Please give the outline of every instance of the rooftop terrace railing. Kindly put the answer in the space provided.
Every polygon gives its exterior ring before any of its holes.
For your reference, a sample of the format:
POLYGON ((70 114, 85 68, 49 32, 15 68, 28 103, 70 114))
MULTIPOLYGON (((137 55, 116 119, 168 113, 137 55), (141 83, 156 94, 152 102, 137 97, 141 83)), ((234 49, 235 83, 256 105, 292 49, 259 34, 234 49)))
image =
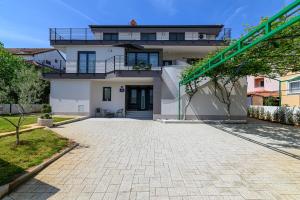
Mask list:
MULTIPOLYGON (((76 41, 74 40, 83 41, 88 41, 103 40, 100 36, 100 34, 92 32, 90 28, 50 28, 49 31, 49 35, 50 41, 76 41)), ((214 40, 230 40, 231 38, 231 28, 223 28, 214 40)), ((120 41, 119 39, 115 41, 120 41)), ((185 41, 187 40, 183 40, 181 41, 185 41)), ((207 39, 202 39, 205 40, 207 39)))

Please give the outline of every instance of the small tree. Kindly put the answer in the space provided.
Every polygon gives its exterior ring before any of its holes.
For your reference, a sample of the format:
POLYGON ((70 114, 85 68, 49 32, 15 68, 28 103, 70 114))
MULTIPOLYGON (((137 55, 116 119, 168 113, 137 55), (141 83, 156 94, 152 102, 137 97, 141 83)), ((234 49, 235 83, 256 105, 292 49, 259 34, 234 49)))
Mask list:
POLYGON ((298 125, 300 125, 300 110, 299 107, 295 114, 294 119, 295 117, 295 123, 298 125))
POLYGON ((187 95, 185 96, 187 96, 187 100, 185 105, 184 108, 183 116, 183 120, 186 120, 187 110, 187 109, 190 104, 193 97, 197 92, 198 90, 197 81, 194 81, 190 83, 185 86, 185 91, 187 95))
MULTIPOLYGON (((4 116, 0 116, 2 118, 7 121, 16 128, 16 145, 20 145, 19 133, 20 127, 21 127, 24 120, 25 109, 26 105, 27 107, 40 101, 40 97, 43 92, 44 87, 40 83, 40 76, 37 71, 35 71, 32 67, 28 66, 22 68, 17 71, 16 72, 16 77, 11 83, 11 89, 13 89, 13 92, 18 95, 18 96, 14 102, 16 105, 18 110, 19 116, 19 117, 16 123, 9 118, 4 116)), ((1 98, 5 98, 5 95, 1 95, 1 98)), ((9 90, 5 91, 8 92, 12 92, 9 90)))

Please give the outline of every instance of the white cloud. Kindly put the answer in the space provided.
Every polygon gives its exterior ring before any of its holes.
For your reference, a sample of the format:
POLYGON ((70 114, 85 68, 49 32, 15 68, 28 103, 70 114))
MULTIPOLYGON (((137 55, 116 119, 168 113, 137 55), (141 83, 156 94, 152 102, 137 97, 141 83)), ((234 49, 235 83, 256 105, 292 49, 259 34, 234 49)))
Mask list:
POLYGON ((97 24, 97 21, 87 15, 79 10, 66 3, 62 0, 55 0, 55 1, 63 6, 68 9, 82 17, 86 19, 95 24, 97 24))
POLYGON ((155 8, 164 12, 166 12, 166 14, 171 15, 171 16, 176 14, 177 10, 174 4, 174 1, 176 0, 150 0, 150 1, 155 8))
MULTIPOLYGON (((243 11, 248 7, 246 6, 241 6, 239 7, 233 11, 233 12, 226 20, 224 24, 226 25, 230 24, 235 17, 236 17, 243 11)), ((246 17, 246 14, 243 14, 243 17, 246 17)))

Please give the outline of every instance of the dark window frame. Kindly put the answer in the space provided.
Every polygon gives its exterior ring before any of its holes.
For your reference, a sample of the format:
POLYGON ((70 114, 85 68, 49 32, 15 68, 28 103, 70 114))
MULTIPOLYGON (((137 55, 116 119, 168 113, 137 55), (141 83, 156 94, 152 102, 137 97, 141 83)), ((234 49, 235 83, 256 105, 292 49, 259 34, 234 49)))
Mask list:
POLYGON ((115 41, 119 40, 119 34, 117 33, 103 33, 103 40, 106 41, 115 41), (110 38, 109 39, 105 39, 105 36, 110 36, 110 38), (116 39, 113 39, 113 36, 116 36, 116 39))
POLYGON ((103 91, 102 96, 102 101, 111 101, 111 94, 112 94, 111 90, 112 92, 111 87, 103 87, 102 93, 103 91), (105 94, 105 90, 108 89, 109 89, 110 93, 109 91, 109 97, 108 98, 104 98, 106 97, 105 94))
POLYGON ((141 40, 144 41, 153 41, 157 40, 157 36, 156 32, 152 33, 141 33, 141 40), (150 34, 155 36, 154 39, 149 39, 149 36, 150 34))
POLYGON ((157 64, 159 65, 155 66, 151 66, 154 67, 159 67, 160 63, 160 53, 157 51, 150 52, 149 50, 149 52, 137 51, 129 51, 131 52, 126 52, 125 62, 125 66, 128 66, 128 60, 127 58, 128 54, 132 53, 136 55, 134 55, 135 59, 134 57, 135 62, 134 60, 134 65, 138 65, 137 58, 138 53, 146 53, 147 55, 147 64, 150 64, 150 54, 157 54, 158 61, 157 64))
POLYGON ((185 33, 183 32, 169 32, 169 40, 172 41, 184 41, 185 39, 185 33), (175 35, 175 39, 172 38, 171 40, 171 35, 175 35), (180 36, 183 36, 181 39, 180 36))
MULTIPOLYGON (((89 73, 89 54, 95 54, 95 58, 96 56, 96 51, 78 51, 77 58, 77 73, 82 73, 84 72, 80 72, 80 54, 87 54, 86 65, 86 72, 83 73, 89 73)), ((97 72, 96 71, 96 61, 95 63, 94 71, 93 73, 97 72)))

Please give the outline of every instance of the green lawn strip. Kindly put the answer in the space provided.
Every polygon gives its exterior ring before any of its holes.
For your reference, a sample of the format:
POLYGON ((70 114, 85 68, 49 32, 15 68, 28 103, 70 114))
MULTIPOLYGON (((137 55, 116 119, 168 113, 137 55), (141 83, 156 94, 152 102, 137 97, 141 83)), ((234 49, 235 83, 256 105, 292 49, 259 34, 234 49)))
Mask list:
MULTIPOLYGON (((15 127, 12 125, 7 121, 2 118, 0 118, 0 133, 6 132, 15 131, 15 127)), ((26 125, 33 124, 37 123, 37 118, 41 115, 26 115, 22 124, 21 130, 22 129, 26 128, 26 125)), ((59 117, 53 116, 54 123, 72 119, 74 118, 70 117, 59 117)), ((6 116, 6 117, 14 122, 17 122, 18 120, 18 116, 6 116)))
POLYGON ((53 117, 53 122, 55 123, 64 121, 74 119, 73 117, 53 117))
POLYGON ((9 136, 0 138, 0 186, 11 181, 19 175, 23 173, 27 169, 37 165, 41 163, 46 159, 50 157, 61 150, 69 144, 68 140, 59 136, 53 132, 49 130, 37 129, 20 135, 20 139, 21 143, 19 146, 15 146, 15 136, 9 136))

